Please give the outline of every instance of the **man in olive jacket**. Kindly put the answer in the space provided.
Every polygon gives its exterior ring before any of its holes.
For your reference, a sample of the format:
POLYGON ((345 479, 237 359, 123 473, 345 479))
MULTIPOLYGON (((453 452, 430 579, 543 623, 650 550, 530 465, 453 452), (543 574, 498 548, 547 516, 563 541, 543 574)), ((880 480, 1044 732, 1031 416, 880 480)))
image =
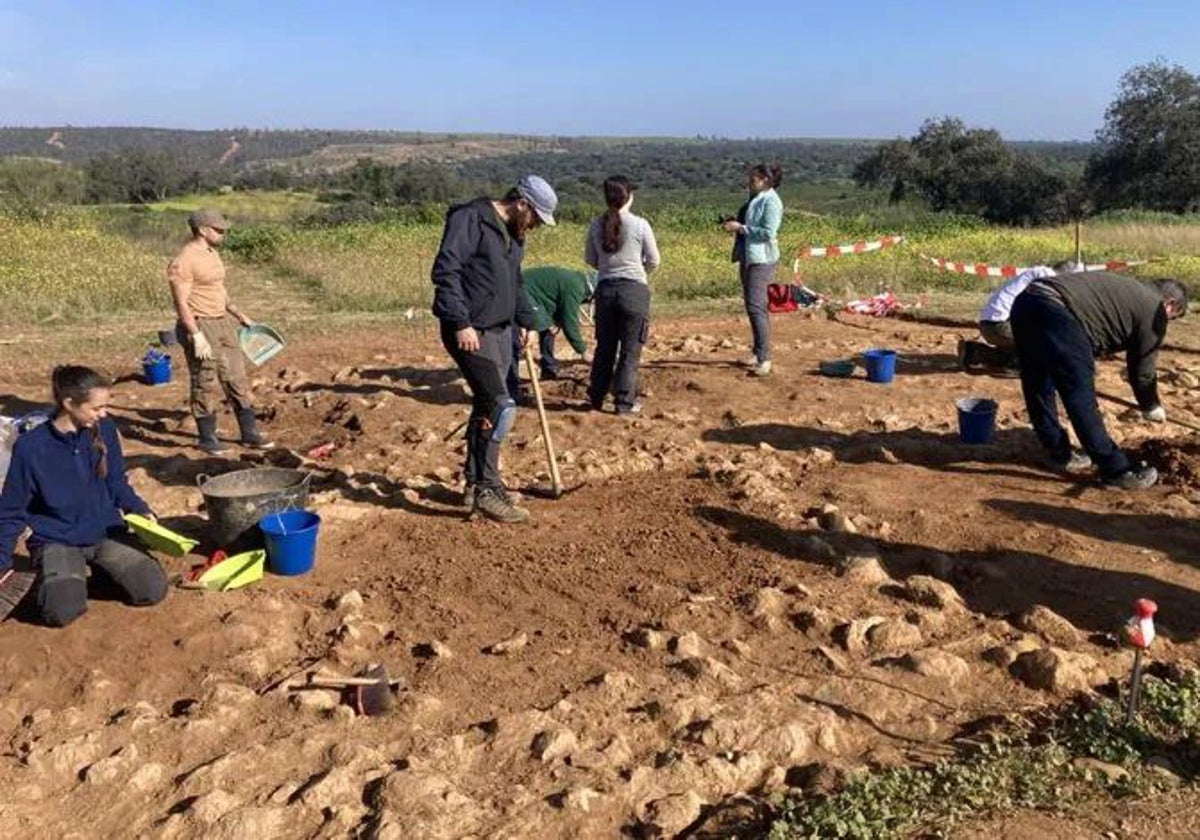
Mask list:
MULTIPOLYGON (((588 344, 583 334, 580 322, 581 309, 593 296, 596 284, 596 272, 584 272, 556 266, 542 266, 523 271, 523 287, 534 313, 535 328, 538 333, 540 360, 540 375, 542 379, 557 379, 559 367, 555 354, 556 333, 560 330, 575 352, 588 361, 588 344)), ((514 357, 508 380, 510 394, 516 395, 519 382, 518 372, 520 360, 519 354, 514 357)))
POLYGON ((1136 468, 1110 438, 1097 407, 1095 384, 1095 356, 1125 352, 1130 385, 1146 420, 1163 423, 1167 416, 1158 396, 1156 370, 1157 351, 1165 339, 1168 321, 1187 313, 1187 294, 1181 285, 1169 279, 1150 283, 1098 270, 1035 279, 1014 302, 1010 320, 1020 364, 1022 388, 1031 423, 1051 462, 1064 472, 1078 472, 1095 464, 1104 484, 1130 490, 1151 487, 1157 480, 1157 471, 1149 465, 1136 468), (1058 419, 1056 394, 1062 401, 1074 431, 1086 454, 1072 453, 1069 440, 1058 419))
POLYGON ((442 344, 458 366, 472 394, 472 412, 468 422, 464 501, 471 511, 501 522, 524 522, 530 517, 528 511, 513 504, 502 482, 499 469, 499 448, 515 420, 516 404, 504 381, 512 362, 514 328, 535 329, 534 315, 522 288, 521 264, 526 234, 540 224, 553 225, 557 198, 548 182, 530 174, 501 200, 482 198, 449 208, 442 238, 431 272, 435 291, 432 312, 440 320, 442 344))

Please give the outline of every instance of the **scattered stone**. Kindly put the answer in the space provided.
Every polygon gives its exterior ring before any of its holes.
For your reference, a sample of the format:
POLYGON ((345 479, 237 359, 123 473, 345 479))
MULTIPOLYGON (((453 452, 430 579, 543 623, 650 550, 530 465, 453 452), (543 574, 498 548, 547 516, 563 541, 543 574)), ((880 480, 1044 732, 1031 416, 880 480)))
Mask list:
POLYGON ((241 804, 237 798, 218 788, 208 793, 198 797, 193 801, 188 809, 188 814, 202 824, 213 824, 235 809, 241 804))
POLYGON ((807 453, 807 462, 822 466, 826 466, 834 463, 836 459, 834 452, 828 448, 820 447, 811 447, 807 453))
POLYGON ((906 621, 888 620, 871 628, 867 634, 867 639, 871 653, 893 653, 909 650, 920 647, 923 642, 923 638, 919 628, 906 621))
POLYGON ((528 645, 528 637, 526 633, 522 631, 504 640, 495 643, 484 649, 484 652, 493 655, 509 655, 518 652, 528 645))
POLYGON ((819 607, 807 607, 791 614, 790 619, 795 627, 802 632, 828 637, 839 623, 839 619, 831 613, 819 607))
POLYGON ((335 766, 312 776, 297 793, 296 797, 304 805, 318 811, 343 803, 352 802, 361 799, 361 785, 358 772, 350 767, 344 766, 335 766))
POLYGON ((790 598, 782 590, 772 587, 763 587, 756 591, 749 601, 750 613, 752 617, 772 616, 777 617, 785 613, 790 602, 790 598))
POLYGON ((570 756, 578 747, 576 736, 567 728, 556 728, 538 733, 533 740, 531 747, 531 752, 535 758, 545 763, 570 756))
POLYGON ((450 483, 454 478, 454 471, 447 467, 443 466, 436 468, 433 472, 434 476, 440 481, 444 483, 450 483))
POLYGON ((812 557, 818 561, 830 561, 837 558, 838 553, 828 541, 818 535, 803 535, 795 538, 795 547, 802 556, 812 557))
POLYGON ((792 787, 801 789, 806 793, 812 796, 817 796, 829 794, 841 789, 845 782, 847 774, 843 768, 832 764, 821 762, 813 762, 808 764, 794 766, 788 770, 785 779, 786 784, 792 787))
POLYGON ((84 780, 89 784, 107 784, 115 781, 126 773, 138 758, 138 750, 136 744, 131 743, 111 756, 91 764, 84 772, 84 780))
POLYGON ((700 817, 701 811, 706 801, 692 789, 683 793, 670 795, 650 802, 645 806, 643 824, 643 828, 652 836, 673 838, 679 835, 700 817))
POLYGON ((1036 605, 1018 616, 1014 623, 1018 628, 1040 636, 1052 645, 1062 648, 1076 647, 1082 640, 1082 634, 1069 621, 1043 605, 1036 605))
POLYGON ((985 661, 1002 668, 1008 668, 1020 655, 1040 648, 1041 644, 1032 639, 1026 638, 1011 644, 993 646, 983 651, 981 657, 985 661))
POLYGON ((868 647, 867 637, 869 632, 878 625, 885 623, 886 619, 880 616, 872 616, 861 619, 854 619, 835 628, 833 632, 833 640, 851 654, 861 656, 866 654, 868 647))
POLYGON ((321 689, 305 689, 292 692, 288 700, 292 706, 301 711, 322 712, 336 708, 340 703, 340 696, 336 691, 321 689))
POLYGON ((414 646, 413 653, 417 657, 425 659, 448 659, 453 658, 453 651, 444 643, 438 640, 434 640, 426 643, 420 643, 414 646))
POLYGON ((813 651, 824 664, 836 673, 845 673, 849 672, 849 668, 843 657, 835 649, 825 646, 819 646, 813 651))
MULTIPOLYGON (((1031 688, 1062 694, 1089 691, 1093 682, 1093 675, 1097 667, 1096 661, 1089 655, 1070 652, 1056 648, 1043 648, 1019 654, 1008 668, 1011 675, 1031 688)), ((1098 682, 1103 680, 1103 674, 1095 674, 1098 682)))
POLYGON ((126 782, 126 787, 142 793, 146 793, 159 786, 166 778, 165 768, 159 763, 146 763, 137 768, 126 782))
POLYGON ((840 510, 833 506, 828 506, 818 517, 818 521, 821 528, 826 531, 838 533, 857 533, 856 527, 840 510))
POLYGON ((626 639, 635 646, 649 650, 659 650, 667 647, 667 637, 665 633, 649 627, 640 627, 631 631, 626 635, 626 639))
POLYGON ((1183 783, 1177 765, 1166 755, 1154 755, 1146 760, 1145 766, 1149 771, 1154 773, 1162 780, 1174 786, 1183 783))
POLYGON ((842 576, 865 587, 875 586, 891 579, 883 567, 879 556, 871 554, 846 555, 842 562, 839 571, 842 576))
POLYGON ((590 812, 592 803, 604 796, 593 788, 580 786, 562 792, 554 800, 556 807, 565 808, 573 808, 586 813, 590 812))
POLYGON ((962 600, 956 589, 952 585, 933 577, 922 575, 914 575, 905 581, 903 593, 905 597, 914 602, 926 606, 941 609, 948 609, 962 606, 962 600))
POLYGON ((703 655, 704 644, 699 635, 694 632, 689 632, 671 639, 670 648, 671 653, 682 659, 697 657, 703 655))
POLYGON ((1082 771, 1089 777, 1094 777, 1098 774, 1102 776, 1109 782, 1118 782, 1129 778, 1130 774, 1127 769, 1119 765, 1106 762, 1090 757, 1080 757, 1072 761, 1073 766, 1082 771))
POLYGON ((710 657, 693 657, 680 661, 678 668, 691 679, 711 678, 727 686, 735 686, 741 683, 740 677, 729 667, 717 660, 710 657))
POLYGON ((944 680, 951 685, 955 685, 970 677, 970 668, 966 661, 956 655, 934 648, 911 652, 903 657, 900 662, 901 666, 908 670, 923 676, 944 680))

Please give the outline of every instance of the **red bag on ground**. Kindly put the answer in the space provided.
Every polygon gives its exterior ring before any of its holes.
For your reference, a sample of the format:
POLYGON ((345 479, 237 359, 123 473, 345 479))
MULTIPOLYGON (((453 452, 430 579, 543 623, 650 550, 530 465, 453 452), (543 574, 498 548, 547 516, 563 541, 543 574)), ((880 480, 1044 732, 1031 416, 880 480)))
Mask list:
POLYGON ((797 311, 798 303, 793 299, 790 286, 783 284, 768 284, 768 311, 773 313, 797 311))

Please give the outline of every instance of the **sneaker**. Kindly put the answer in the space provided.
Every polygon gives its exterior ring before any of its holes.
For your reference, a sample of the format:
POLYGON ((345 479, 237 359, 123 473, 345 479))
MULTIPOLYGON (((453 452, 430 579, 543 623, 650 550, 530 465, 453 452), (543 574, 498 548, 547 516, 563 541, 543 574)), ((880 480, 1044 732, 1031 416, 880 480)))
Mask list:
POLYGON ((1078 474, 1093 468, 1093 463, 1089 456, 1084 452, 1077 450, 1072 450, 1070 456, 1065 460, 1050 459, 1050 464, 1053 469, 1064 474, 1078 474))
POLYGON ((1104 479, 1105 486, 1128 490, 1148 489, 1157 483, 1158 477, 1157 471, 1153 466, 1143 465, 1135 469, 1128 469, 1122 472, 1104 479))
POLYGON ((643 406, 641 402, 636 402, 628 406, 616 406, 616 414, 621 415, 640 415, 643 411, 643 406))
POLYGON ((523 523, 530 519, 529 511, 512 503, 504 492, 488 489, 481 489, 475 493, 472 514, 478 513, 494 521, 505 523, 523 523))
POLYGON ((756 364, 751 372, 753 376, 760 377, 764 377, 770 375, 772 368, 772 363, 769 359, 756 364))

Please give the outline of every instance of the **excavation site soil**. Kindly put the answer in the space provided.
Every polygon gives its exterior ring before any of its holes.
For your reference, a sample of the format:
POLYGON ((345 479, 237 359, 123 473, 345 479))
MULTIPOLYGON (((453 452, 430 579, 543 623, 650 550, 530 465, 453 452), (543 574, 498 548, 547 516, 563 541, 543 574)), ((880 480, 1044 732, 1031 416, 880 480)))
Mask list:
MULTIPOLYGON (((598 837, 712 835, 722 803, 789 789, 818 773, 933 760, 972 722, 1060 703, 1072 692, 1128 676, 1132 655, 1114 641, 1135 597, 1159 603, 1156 660, 1196 659, 1200 584, 1200 454, 1191 430, 1130 419, 1116 402, 1100 403, 1115 439, 1163 468, 1164 483, 1140 494, 1101 488, 1092 477, 1064 479, 1041 464, 1014 378, 964 374, 956 368, 956 341, 973 331, 886 319, 789 315, 774 318, 775 373, 760 380, 743 368, 749 330, 742 318, 664 319, 656 324, 642 363, 643 415, 584 412, 585 366, 567 361, 562 379, 542 384, 566 493, 554 500, 536 410, 524 407, 503 452, 504 476, 534 516, 524 527, 467 520, 460 502, 465 389, 428 326, 303 335, 254 375, 262 426, 281 446, 265 458, 234 450, 230 458, 205 457, 193 447, 181 356, 173 384, 151 388, 137 381, 131 360, 113 394, 133 484, 166 524, 199 535, 206 523, 196 477, 266 463, 313 471, 310 505, 323 519, 315 570, 219 594, 177 589, 156 609, 126 608, 94 577, 89 613, 65 630, 39 628, 23 613, 0 626, 0 834, 7 837, 598 837), (378 662, 402 682, 390 712, 360 717, 336 690, 292 690, 311 670, 351 676, 378 662), (900 351, 892 384, 820 377, 818 362, 850 357, 874 346, 900 351), (999 401, 995 437, 984 446, 959 442, 955 400, 978 395, 999 401)), ((1196 826, 1152 809, 1014 818, 1033 832, 1080 838, 1142 819, 1160 835, 1193 836, 1196 826)), ((1161 359, 1163 399, 1175 419, 1196 423, 1200 354, 1175 349, 1161 359)), ((12 357, 2 371, 3 414, 15 414, 45 399, 50 349, 34 363, 12 357)), ((1101 362, 1098 390, 1129 399, 1121 361, 1101 362)), ((1005 820, 962 830, 1005 836, 1005 820)), ((171 575, 196 559, 161 557, 171 575)))

